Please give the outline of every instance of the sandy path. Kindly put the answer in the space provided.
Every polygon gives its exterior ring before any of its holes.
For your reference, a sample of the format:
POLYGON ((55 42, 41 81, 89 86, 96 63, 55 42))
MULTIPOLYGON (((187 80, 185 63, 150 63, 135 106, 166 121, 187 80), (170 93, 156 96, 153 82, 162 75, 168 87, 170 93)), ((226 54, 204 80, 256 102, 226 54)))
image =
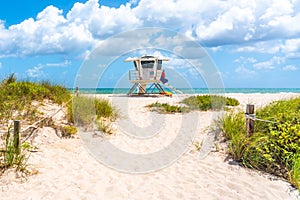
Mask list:
MULTIPOLYGON (((36 175, 28 177, 27 181, 14 181, 13 172, 7 172, 0 181, 0 193, 1 199, 296 199, 288 183, 281 180, 271 180, 270 177, 223 161, 227 156, 222 152, 212 152, 204 159, 199 159, 199 153, 191 147, 178 159, 172 165, 150 173, 135 174, 122 172, 110 168, 98 162, 88 152, 80 139, 59 139, 52 129, 46 128, 40 133, 38 140, 39 152, 31 154, 29 164, 40 172, 36 175)), ((110 138, 110 142, 126 152, 139 154, 141 153, 150 154, 168 145, 177 136, 170 133, 175 134, 182 116, 177 114, 167 116, 159 126, 167 126, 151 137, 147 133, 137 136, 142 137, 147 136, 148 138, 142 140, 127 134, 123 134, 124 128, 118 127, 118 133, 110 138)), ((131 98, 129 104, 135 106, 123 111, 127 116, 118 123, 123 123, 129 120, 134 124, 140 124, 146 119, 156 120, 158 116, 147 111, 143 106, 156 101, 177 102, 177 98, 131 98)), ((242 103, 241 110, 247 102, 263 105, 271 101, 292 96, 285 94, 274 94, 266 95, 251 94, 247 95, 237 94, 229 94, 228 96, 235 97, 242 103)), ((209 112, 199 112, 196 139, 200 140, 206 136, 207 128, 211 121, 213 113, 209 112)), ((100 137, 92 137, 100 143, 106 140, 100 137)), ((110 97, 116 106, 119 102, 110 97)))

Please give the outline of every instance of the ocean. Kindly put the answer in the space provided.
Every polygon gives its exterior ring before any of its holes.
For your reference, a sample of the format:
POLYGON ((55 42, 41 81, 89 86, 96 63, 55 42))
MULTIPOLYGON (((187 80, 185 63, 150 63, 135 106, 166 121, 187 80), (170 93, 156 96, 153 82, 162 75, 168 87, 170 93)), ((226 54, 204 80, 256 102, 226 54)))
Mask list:
MULTIPOLYGON (((198 94, 219 93, 243 93, 247 94, 252 93, 260 93, 264 94, 265 93, 300 93, 300 88, 229 88, 219 89, 215 88, 211 89, 205 88, 176 88, 179 90, 183 93, 186 94, 198 94)), ((91 94, 126 94, 129 90, 129 88, 80 88, 79 91, 80 93, 91 94)), ((71 92, 74 89, 70 89, 71 92)), ((169 91, 171 90, 166 90, 169 91)))

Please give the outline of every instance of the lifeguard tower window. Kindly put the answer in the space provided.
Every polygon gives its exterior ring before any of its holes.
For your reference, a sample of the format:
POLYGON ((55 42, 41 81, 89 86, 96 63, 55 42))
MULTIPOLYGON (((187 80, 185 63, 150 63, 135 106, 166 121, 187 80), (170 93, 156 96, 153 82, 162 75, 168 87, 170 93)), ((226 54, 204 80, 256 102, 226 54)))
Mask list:
POLYGON ((142 68, 153 68, 154 66, 154 61, 142 61, 141 60, 142 68))
POLYGON ((162 60, 158 60, 158 63, 157 70, 161 70, 162 66, 162 60))

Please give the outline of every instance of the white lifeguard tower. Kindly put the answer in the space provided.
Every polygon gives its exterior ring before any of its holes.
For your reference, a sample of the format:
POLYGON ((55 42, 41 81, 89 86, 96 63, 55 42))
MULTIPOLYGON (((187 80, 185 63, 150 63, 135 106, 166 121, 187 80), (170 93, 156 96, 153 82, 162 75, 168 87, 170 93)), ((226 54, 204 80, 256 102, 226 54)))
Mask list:
POLYGON ((162 64, 163 61, 167 61, 170 60, 166 58, 162 58, 151 56, 146 55, 139 58, 129 58, 123 61, 128 62, 133 62, 134 64, 135 70, 130 70, 129 73, 129 78, 130 82, 134 84, 131 88, 127 94, 128 95, 140 95, 159 94, 163 95, 172 96, 172 92, 166 92, 161 84, 165 84, 169 80, 165 79, 165 75, 164 70, 162 64), (146 86, 150 85, 150 87, 146 86))

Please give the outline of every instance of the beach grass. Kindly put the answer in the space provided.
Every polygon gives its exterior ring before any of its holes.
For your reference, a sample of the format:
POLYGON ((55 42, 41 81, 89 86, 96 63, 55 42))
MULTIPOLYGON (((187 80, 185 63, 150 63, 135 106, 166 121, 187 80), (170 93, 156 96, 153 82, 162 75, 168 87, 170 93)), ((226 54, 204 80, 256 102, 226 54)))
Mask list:
POLYGON ((9 168, 15 167, 17 171, 26 172, 27 162, 29 158, 29 157, 26 146, 22 145, 18 147, 16 146, 16 142, 14 138, 12 136, 10 129, 7 132, 6 137, 4 143, 4 148, 2 153, 3 159, 0 159, 1 160, 0 165, 0 174, 9 168))
POLYGON ((203 111, 212 110, 220 110, 224 108, 226 106, 238 106, 239 104, 238 100, 232 98, 216 95, 198 95, 196 96, 192 96, 184 99, 182 102, 183 103, 187 105, 191 108, 194 109, 198 109, 203 111))
POLYGON ((188 112, 189 110, 189 108, 187 107, 179 106, 175 105, 171 105, 167 103, 162 103, 157 102, 150 104, 145 107, 147 107, 152 109, 152 111, 156 111, 160 113, 179 113, 188 112))
POLYGON ((0 98, 0 121, 4 124, 7 119, 12 119, 14 116, 14 119, 25 119, 31 121, 38 117, 38 113, 36 109, 32 106, 32 102, 35 101, 41 102, 45 99, 48 99, 54 102, 54 103, 61 104, 69 100, 71 96, 67 89, 60 85, 52 85, 48 82, 37 83, 26 81, 17 81, 16 77, 12 74, 7 78, 3 80, 0 84, 0 91, 1 89, 0 98))
POLYGON ((244 114, 240 112, 228 112, 221 118, 219 122, 218 122, 221 129, 224 134, 225 138, 229 141, 229 147, 228 151, 236 161, 241 161, 242 158, 246 149, 247 143, 246 130, 244 114))
POLYGON ((112 133, 111 127, 111 123, 119 116, 118 112, 107 99, 91 98, 93 97, 83 96, 80 95, 73 98, 73 102, 68 109, 70 113, 69 120, 73 122, 78 126, 83 127, 88 129, 92 129, 96 125, 98 129, 108 134, 112 133))
MULTIPOLYGON (((38 111, 36 105, 33 105, 33 102, 40 102, 41 105, 45 99, 47 99, 54 103, 61 105, 61 104, 67 102, 71 98, 71 94, 63 86, 50 84, 50 82, 44 82, 38 83, 26 81, 18 81, 14 74, 11 74, 0 83, 0 114, 1 130, 7 130, 2 139, 3 146, 2 155, 0 155, 0 163, 1 169, 5 169, 16 166, 16 170, 24 171, 26 167, 26 163, 29 157, 26 150, 26 145, 20 144, 19 150, 15 148, 15 141, 11 133, 11 120, 22 120, 22 122, 28 124, 36 122, 42 118, 42 113, 38 111)), ((75 127, 71 130, 74 132, 75 127)), ((66 132, 70 132, 69 128, 66 132)))
POLYGON ((295 156, 293 160, 293 163, 288 174, 289 177, 288 177, 291 184, 300 190, 300 154, 299 154, 295 155, 295 156))
POLYGON ((224 108, 226 107, 224 106, 235 106, 239 105, 239 103, 237 99, 215 95, 198 95, 196 96, 192 96, 184 99, 180 102, 178 103, 185 105, 181 106, 175 105, 171 105, 167 103, 161 103, 157 102, 147 105, 146 107, 152 108, 151 111, 156 111, 160 113, 184 113, 189 112, 195 110, 207 111, 208 110, 220 110, 224 108))
POLYGON ((257 110, 256 117, 269 121, 255 121, 255 130, 254 134, 246 138, 245 121, 244 113, 240 112, 239 113, 231 112, 227 113, 220 121, 220 126, 225 137, 229 142, 229 152, 236 161, 247 167, 256 169, 285 178, 291 182, 295 187, 299 188, 299 173, 300 135, 300 98, 295 98, 295 99, 275 101, 269 105, 257 110))

